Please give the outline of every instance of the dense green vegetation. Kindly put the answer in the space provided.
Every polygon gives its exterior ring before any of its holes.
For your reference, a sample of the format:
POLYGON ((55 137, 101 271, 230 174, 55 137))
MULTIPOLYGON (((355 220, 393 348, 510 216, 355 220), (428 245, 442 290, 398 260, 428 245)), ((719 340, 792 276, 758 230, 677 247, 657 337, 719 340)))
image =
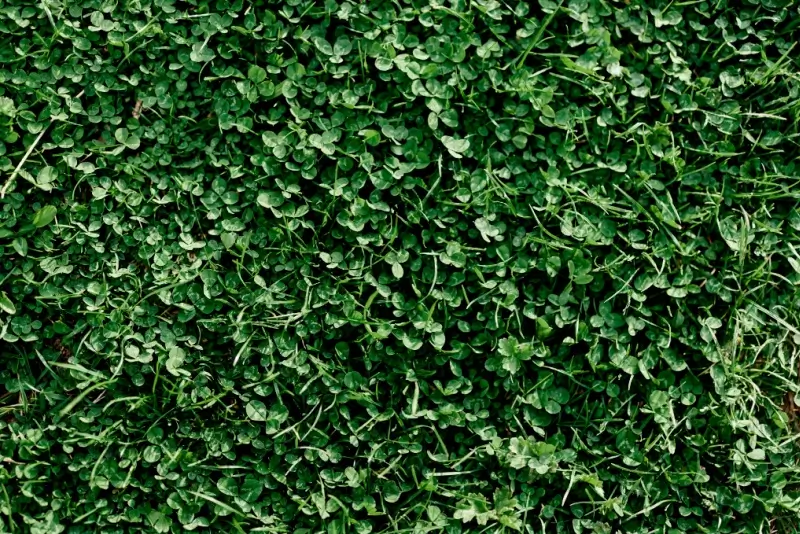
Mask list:
POLYGON ((287 0, 280 2, 229 0, 2 0, 0 4, 0 485, 0 533, 244 532, 353 534, 502 532, 596 534, 793 533, 800 517, 798 370, 800 349, 800 131, 800 12, 795 2, 775 0, 649 2, 586 0, 520 2, 491 0, 287 0))

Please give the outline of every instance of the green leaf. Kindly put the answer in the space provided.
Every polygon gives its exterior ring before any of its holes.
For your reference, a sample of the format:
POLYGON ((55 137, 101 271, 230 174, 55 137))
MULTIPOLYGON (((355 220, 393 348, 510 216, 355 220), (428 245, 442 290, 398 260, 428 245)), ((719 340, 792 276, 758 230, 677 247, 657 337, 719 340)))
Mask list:
POLYGON ((423 344, 422 340, 412 337, 405 333, 402 340, 405 347, 413 351, 419 350, 423 344))
POLYGON ((285 201, 284 197, 279 192, 271 191, 260 192, 257 198, 257 202, 262 206, 266 208, 276 208, 281 206, 285 201))
POLYGON ((259 84, 267 79, 267 71, 261 67, 255 65, 251 65, 248 70, 248 79, 254 83, 259 84))
POLYGON ((539 316, 536 320, 536 334, 539 339, 546 339, 550 337, 553 333, 553 329, 545 319, 539 316))
POLYGON ((392 272, 394 276, 394 277, 399 279, 403 277, 404 271, 403 266, 398 263, 394 263, 396 264, 392 264, 392 272))
POLYGON ((464 524, 475 520, 480 525, 486 525, 494 514, 490 509, 486 498, 479 494, 473 493, 469 493, 466 498, 460 500, 454 513, 454 519, 460 519, 464 524))
POLYGON ((45 190, 52 190, 52 182, 56 181, 58 177, 58 172, 56 168, 49 166, 44 166, 39 172, 36 178, 36 182, 37 186, 45 190))
POLYGON ((394 503, 398 502, 402 494, 402 493, 398 485, 394 481, 390 481, 383 484, 382 487, 382 494, 387 503, 394 503))
POLYGON ((169 532, 173 523, 172 519, 160 512, 152 509, 147 515, 147 520, 152 528, 159 533, 165 533, 169 532))
POLYGON ((352 51, 353 47, 351 40, 345 35, 341 35, 335 40, 333 47, 333 53, 338 56, 346 56, 352 51))
POLYGON ((54 206, 48 205, 39 209, 33 216, 32 223, 36 228, 40 228, 44 227, 48 225, 54 220, 57 213, 57 209, 54 206))
POLYGON ((454 157, 461 157, 461 155, 469 149, 470 145, 469 140, 465 139, 457 139, 447 135, 443 135, 442 138, 442 142, 447 149, 454 157))
POLYGON ((24 257, 28 255, 28 243, 26 239, 21 237, 19 237, 13 240, 12 245, 14 249, 19 255, 24 257))
POLYGON ((315 37, 313 41, 315 45, 319 51, 326 55, 333 55, 333 48, 331 44, 325 39, 321 37, 315 37))
POLYGON ((258 479, 249 474, 243 482, 239 491, 239 497, 249 503, 253 503, 257 501, 264 488, 264 484, 258 479))
POLYGON ((0 115, 12 118, 16 116, 17 111, 13 100, 10 98, 4 96, 0 98, 0 115))
POLYGON ((227 232, 223 232, 220 236, 222 242, 225 247, 229 249, 235 244, 238 236, 234 233, 227 232))
POLYGON ((217 483, 217 487, 223 495, 230 496, 239 496, 239 491, 238 486, 235 479, 231 477, 222 477, 217 483))
POLYGON ((170 351, 166 363, 166 368, 168 372, 174 376, 180 376, 188 374, 187 371, 181 368, 184 364, 186 355, 184 350, 178 347, 173 347, 170 351))
POLYGON ((142 455, 143 459, 147 462, 153 463, 157 462, 161 459, 162 455, 161 448, 155 445, 151 445, 146 447, 142 455))
POLYGON ((660 390, 652 392, 649 397, 649 404, 654 413, 660 417, 656 419, 666 423, 671 417, 671 401, 667 393, 660 390))
POLYGON ((367 129, 359 131, 359 135, 363 136, 365 143, 370 146, 376 146, 380 143, 381 137, 379 131, 372 129, 367 129))
POLYGON ((206 43, 194 43, 192 46, 192 50, 190 54, 191 61, 201 63, 205 63, 210 61, 214 59, 216 55, 213 50, 208 47, 206 43))
POLYGON ((252 400, 246 404, 246 409, 247 417, 251 420, 260 422, 262 421, 266 421, 268 416, 268 411, 265 404, 261 401, 257 400, 252 400))
POLYGON ((9 314, 16 314, 16 308, 15 306, 8 296, 6 292, 0 290, 0 310, 2 310, 9 314))
POLYGON ((305 75, 306 70, 302 64, 296 63, 291 63, 287 68, 287 76, 290 80, 294 81, 298 81, 302 79, 305 75))
POLYGON ((140 145, 140 141, 139 137, 134 134, 129 132, 127 128, 117 128, 115 131, 115 139, 120 143, 126 148, 133 150, 138 149, 140 145))

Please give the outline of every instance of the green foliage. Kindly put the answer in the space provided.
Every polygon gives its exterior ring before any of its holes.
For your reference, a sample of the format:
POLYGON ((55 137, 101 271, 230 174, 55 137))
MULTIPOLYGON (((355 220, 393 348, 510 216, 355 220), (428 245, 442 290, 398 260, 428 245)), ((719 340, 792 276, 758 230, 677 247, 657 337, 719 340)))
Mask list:
POLYGON ((356 534, 401 532, 728 533, 794 532, 800 518, 798 423, 800 292, 798 5, 780 0, 654 2, 585 0, 314 1, 170 0, 8 2, 0 5, 0 281, 0 533, 245 532, 356 534))

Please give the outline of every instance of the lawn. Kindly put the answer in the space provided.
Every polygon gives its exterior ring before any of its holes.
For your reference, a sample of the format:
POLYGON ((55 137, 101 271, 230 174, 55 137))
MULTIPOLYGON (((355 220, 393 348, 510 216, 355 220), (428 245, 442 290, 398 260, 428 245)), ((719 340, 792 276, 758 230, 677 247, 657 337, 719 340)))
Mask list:
POLYGON ((166 533, 197 532, 297 534, 794 534, 800 530, 800 242, 800 4, 786 0, 701 1, 579 0, 254 0, 5 0, 0 9, 0 534, 166 533))

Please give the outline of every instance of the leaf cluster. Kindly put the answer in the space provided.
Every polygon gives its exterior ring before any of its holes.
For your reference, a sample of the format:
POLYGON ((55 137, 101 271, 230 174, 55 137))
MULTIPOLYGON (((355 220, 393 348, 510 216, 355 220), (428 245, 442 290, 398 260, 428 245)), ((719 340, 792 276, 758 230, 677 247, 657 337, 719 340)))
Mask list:
POLYGON ((354 534, 504 532, 594 534, 794 532, 800 516, 799 419, 800 281, 798 5, 784 0, 696 1, 539 0, 535 2, 383 0, 225 0, 7 1, 0 13, 0 533, 245 532, 354 534))

